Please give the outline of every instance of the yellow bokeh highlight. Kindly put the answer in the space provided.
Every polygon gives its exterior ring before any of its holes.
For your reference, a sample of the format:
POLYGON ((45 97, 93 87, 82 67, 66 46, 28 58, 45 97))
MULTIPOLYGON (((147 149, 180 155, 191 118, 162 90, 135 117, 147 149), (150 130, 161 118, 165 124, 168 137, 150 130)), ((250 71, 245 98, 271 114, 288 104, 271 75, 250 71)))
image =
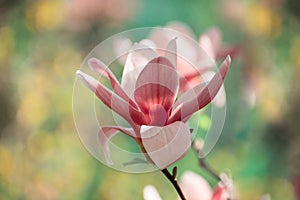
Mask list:
MULTIPOLYGON (((14 34, 12 29, 8 27, 4 26, 5 27, 0 27, 0 36, 1 40, 0 51, 0 61, 2 61, 8 58, 11 54, 13 50, 15 42, 14 39, 14 34)), ((0 68, 4 66, 0 65, 0 68)))
POLYGON ((47 71, 43 69, 40 69, 29 74, 29 76, 24 81, 23 80, 24 84, 30 83, 27 85, 23 86, 20 92, 20 97, 22 101, 20 103, 17 115, 17 119, 19 123, 26 126, 31 127, 37 128, 46 118, 51 105, 50 96, 51 92, 53 89, 53 83, 51 77, 47 71))
POLYGON ((55 75, 56 75, 62 78, 66 77, 68 75, 72 74, 72 78, 74 75, 74 70, 79 68, 82 62, 82 55, 77 51, 71 48, 65 48, 62 52, 58 53, 54 59, 53 63, 54 71, 55 75))
POLYGON ((4 146, 2 145, 0 145, 0 156, 1 160, 0 169, 0 177, 3 182, 2 178, 4 178, 7 182, 9 178, 14 172, 15 168, 13 159, 12 152, 4 146))
POLYGON ((254 4, 254 5, 248 7, 247 13, 245 16, 245 27, 248 32, 255 36, 275 37, 279 35, 281 30, 281 20, 280 16, 268 7, 263 6, 258 4, 254 4))
POLYGON ((31 29, 35 29, 39 30, 42 29, 51 30, 57 28, 61 25, 63 17, 63 2, 58 0, 45 0, 41 1, 37 1, 30 5, 26 11, 26 18, 27 26, 31 29))
POLYGON ((21 103, 20 108, 18 115, 18 120, 19 120, 21 124, 26 124, 30 127, 36 127, 42 122, 45 117, 45 112, 47 108, 46 104, 47 100, 44 95, 33 90, 29 91, 25 94, 21 103))
POLYGON ((284 100, 284 89, 282 85, 279 85, 275 78, 270 76, 265 76, 267 77, 261 77, 259 81, 258 88, 260 108, 261 113, 264 118, 270 121, 276 121, 281 119, 283 113, 282 112, 282 108, 284 100))

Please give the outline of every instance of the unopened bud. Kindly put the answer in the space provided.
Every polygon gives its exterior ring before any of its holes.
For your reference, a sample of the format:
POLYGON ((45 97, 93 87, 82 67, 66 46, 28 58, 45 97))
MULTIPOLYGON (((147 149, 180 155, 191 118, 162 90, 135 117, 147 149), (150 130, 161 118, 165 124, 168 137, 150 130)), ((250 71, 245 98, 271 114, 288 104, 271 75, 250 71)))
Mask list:
POLYGON ((200 151, 203 147, 204 145, 204 141, 201 139, 195 139, 193 143, 193 147, 196 151, 200 151))

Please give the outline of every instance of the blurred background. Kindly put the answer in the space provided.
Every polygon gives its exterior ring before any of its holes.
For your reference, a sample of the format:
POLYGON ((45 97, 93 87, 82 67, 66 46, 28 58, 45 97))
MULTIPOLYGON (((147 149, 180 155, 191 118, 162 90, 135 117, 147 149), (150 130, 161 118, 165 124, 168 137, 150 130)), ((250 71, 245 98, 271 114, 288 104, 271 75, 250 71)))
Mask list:
MULTIPOLYGON (((91 157, 78 138, 72 115, 72 94, 75 72, 80 66, 85 56, 100 42, 111 35, 132 28, 150 26, 164 26, 171 21, 181 21, 191 27, 197 37, 211 26, 218 26, 222 32, 225 43, 238 47, 240 51, 239 55, 234 57, 232 67, 225 83, 227 94, 227 117, 221 138, 207 159, 216 171, 230 173, 238 190, 241 200, 259 199, 263 194, 270 194, 272 199, 300 199, 300 77, 300 0, 193 0, 189 1, 177 0, 0 0, 0 165, 0 199, 96 199, 107 200, 122 199, 126 200, 141 199, 143 187, 148 184, 154 185, 164 199, 176 199, 176 194, 171 185, 160 172, 144 174, 127 174, 110 169, 91 157)), ((198 167, 195 154, 191 151, 179 164, 179 176, 186 170, 192 170, 202 175, 215 187, 216 182, 210 175, 198 167)), ((199 123, 203 129, 207 126, 209 119, 199 117, 199 123)))

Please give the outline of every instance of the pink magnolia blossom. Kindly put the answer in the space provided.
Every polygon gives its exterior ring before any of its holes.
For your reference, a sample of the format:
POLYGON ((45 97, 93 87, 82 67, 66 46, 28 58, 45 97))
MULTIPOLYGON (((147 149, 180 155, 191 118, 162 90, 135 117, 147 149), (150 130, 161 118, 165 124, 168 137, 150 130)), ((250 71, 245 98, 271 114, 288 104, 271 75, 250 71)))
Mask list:
MULTIPOLYGON (((165 48, 168 42, 171 38, 178 37, 178 44, 181 48, 178 49, 178 55, 182 55, 178 59, 178 69, 181 75, 180 82, 180 91, 183 92, 197 85, 205 80, 211 80, 214 74, 214 65, 207 63, 202 63, 203 58, 203 54, 198 54, 198 49, 193 43, 196 37, 191 29, 186 24, 179 22, 175 21, 170 23, 166 26, 164 28, 173 30, 174 32, 161 31, 163 29, 156 29, 150 34, 149 38, 154 44, 158 48, 165 48)), ((201 35, 198 40, 199 45, 213 61, 223 59, 229 54, 232 56, 236 56, 239 52, 238 48, 233 47, 229 46, 225 47, 222 43, 222 35, 220 31, 217 27, 211 27, 201 35)), ((222 86, 214 101, 213 99, 213 104, 219 107, 225 106, 226 100, 226 95, 225 90, 222 86)))
MULTIPOLYGON (((223 59, 229 54, 234 57, 240 53, 239 48, 235 46, 227 45, 223 44, 221 31, 216 27, 213 26, 208 29, 202 34, 198 37, 198 43, 206 52, 213 60, 223 59)), ((169 32, 163 31, 160 29, 156 29, 150 34, 149 38, 157 47, 164 48, 172 37, 182 37, 182 35, 192 39, 189 41, 196 40, 196 37, 193 32, 189 26, 181 22, 177 21, 173 21, 164 27, 166 29, 170 29, 176 31, 171 34, 169 32)), ((183 55, 190 53, 190 57, 188 58, 198 59, 195 51, 192 47, 191 43, 187 40, 182 40, 183 45, 189 48, 181 48, 178 53, 183 53, 183 55)))
POLYGON ((106 159, 107 163, 112 163, 109 152, 108 143, 109 139, 117 133, 121 132, 133 138, 141 148, 147 159, 155 164, 158 168, 163 169, 169 166, 185 155, 191 144, 191 135, 188 127, 185 123, 191 115, 207 105, 216 95, 222 85, 230 65, 231 61, 229 55, 221 65, 218 71, 207 85, 200 83, 183 94, 175 101, 177 97, 179 88, 179 73, 176 66, 177 59, 176 52, 177 47, 175 38, 168 43, 164 56, 159 55, 152 49, 142 44, 136 44, 128 55, 124 68, 121 84, 105 64, 95 58, 91 58, 88 62, 91 69, 101 74, 110 81, 113 91, 109 89, 92 77, 78 70, 77 75, 89 89, 93 91, 98 98, 113 111, 121 116, 130 124, 131 128, 127 128, 119 126, 106 126, 101 128, 99 132, 99 140, 106 159))
MULTIPOLYGON (((222 180, 215 189, 212 189, 208 182, 201 176, 191 171, 185 171, 181 178, 180 184, 183 192, 187 200, 221 200, 234 199, 236 196, 235 190, 231 179, 230 180, 226 174, 221 174, 221 178, 222 180)), ((161 200, 160 196, 156 189, 153 186, 149 185, 144 188, 143 194, 145 200, 161 200)))
POLYGON ((234 199, 236 196, 235 188, 231 179, 224 173, 223 172, 220 176, 221 180, 216 188, 212 189, 205 179, 201 176, 193 172, 189 171, 187 171, 182 175, 181 182, 181 186, 185 195, 185 197, 189 200, 221 200, 234 199))
MULTIPOLYGON (((141 41, 141 44, 148 47, 156 50, 158 54, 163 56, 169 41, 176 37, 178 46, 177 59, 177 69, 180 75, 180 79, 179 92, 182 93, 202 82, 208 81, 212 79, 215 73, 214 68, 216 60, 224 59, 228 54, 235 56, 240 52, 239 48, 228 46, 223 48, 222 39, 222 35, 217 27, 212 27, 202 34, 197 41, 196 37, 190 28, 186 24, 174 21, 170 23, 162 29, 160 28, 154 28, 146 40, 141 41), (199 45, 204 51, 205 52, 199 51, 199 45), (208 58, 210 58, 208 62, 208 58)), ((117 55, 123 55, 133 44, 128 38, 122 38, 115 41, 115 50, 117 55)), ((212 102, 215 106, 222 107, 226 104, 226 95, 225 90, 222 86, 218 93, 212 102)), ((119 57, 119 61, 124 64, 125 62, 126 55, 119 57)))
POLYGON ((185 196, 188 200, 211 200, 213 195, 213 191, 212 189, 206 180, 201 176, 191 171, 187 171, 182 175, 180 184, 182 188, 183 192, 185 196))

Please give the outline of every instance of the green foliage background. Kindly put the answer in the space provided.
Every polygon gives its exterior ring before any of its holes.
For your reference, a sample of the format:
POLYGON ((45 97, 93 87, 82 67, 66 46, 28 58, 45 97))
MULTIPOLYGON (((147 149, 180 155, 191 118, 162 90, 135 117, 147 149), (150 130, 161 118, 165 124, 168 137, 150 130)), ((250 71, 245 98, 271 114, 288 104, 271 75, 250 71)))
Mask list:
MULTIPOLYGON (((240 195, 240 199, 257 199, 264 194, 270 194, 273 199, 297 199, 294 193, 300 190, 295 182, 300 179, 299 114, 300 37, 299 33, 300 7, 296 0, 257 1, 253 0, 235 1, 214 0, 210 1, 156 0, 132 0, 127 2, 123 0, 101 0, 102 10, 94 16, 89 16, 80 26, 77 16, 71 15, 68 20, 65 14, 69 12, 67 6, 73 1, 45 0, 9 0, 0 1, 0 179, 0 199, 99 199, 104 200, 125 199, 142 199, 142 190, 145 185, 152 184, 157 188, 163 199, 176 199, 176 194, 169 182, 158 172, 143 174, 128 174, 116 171, 106 167, 90 156, 79 140, 72 117, 72 94, 75 72, 80 66, 82 61, 95 45, 111 35, 131 28, 155 26, 164 26, 171 21, 180 21, 189 25, 197 36, 212 26, 218 26, 223 34, 223 39, 226 43, 239 46, 242 50, 242 54, 234 60, 225 84, 227 92, 227 116, 222 137, 206 160, 219 172, 229 172, 232 176, 240 195), (254 104, 249 105, 246 90, 250 82, 256 95, 256 100, 254 104), (119 14, 127 8, 128 12, 119 14)), ((179 168, 179 177, 186 170, 192 170, 204 176, 212 186, 216 186, 216 181, 198 166, 195 154, 191 151, 185 158, 176 164, 179 168)), ((209 122, 200 116, 199 122, 204 130, 209 122)))

